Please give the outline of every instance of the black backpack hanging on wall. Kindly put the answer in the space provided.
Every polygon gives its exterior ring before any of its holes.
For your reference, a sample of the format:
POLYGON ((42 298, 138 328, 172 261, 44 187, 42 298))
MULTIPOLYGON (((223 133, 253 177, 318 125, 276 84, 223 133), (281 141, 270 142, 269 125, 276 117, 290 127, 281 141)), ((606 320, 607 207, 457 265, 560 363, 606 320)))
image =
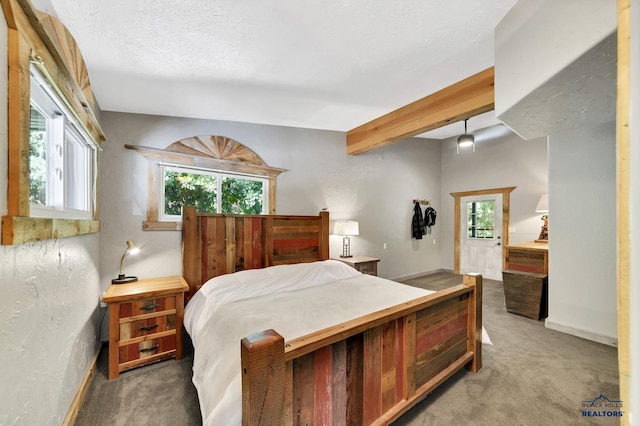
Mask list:
POLYGON ((431 231, 431 227, 435 225, 436 221, 436 217, 437 215, 436 210, 429 206, 425 210, 424 216, 424 220, 425 230, 428 235, 431 231))

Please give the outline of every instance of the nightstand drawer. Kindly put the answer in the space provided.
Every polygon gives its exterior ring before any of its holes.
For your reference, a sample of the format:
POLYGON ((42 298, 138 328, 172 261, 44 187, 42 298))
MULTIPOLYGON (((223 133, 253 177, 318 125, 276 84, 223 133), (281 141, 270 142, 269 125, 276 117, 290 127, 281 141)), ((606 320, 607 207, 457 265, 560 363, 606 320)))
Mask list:
POLYGON ((360 272, 364 274, 372 275, 377 277, 377 265, 380 260, 379 258, 368 257, 364 256, 355 256, 347 258, 334 258, 334 260, 338 260, 350 266, 360 272))
POLYGON ((120 318, 134 317, 136 316, 169 310, 176 310, 176 298, 174 295, 169 297, 162 297, 149 299, 137 300, 120 304, 120 312, 119 314, 120 318))
POLYGON ((123 368, 122 364, 130 363, 134 361, 141 360, 140 365, 145 364, 153 358, 172 355, 176 348, 176 336, 174 330, 173 334, 166 336, 139 341, 135 339, 133 343, 122 345, 119 350, 119 363, 123 368))
POLYGON ((355 269, 364 274, 375 275, 377 275, 377 262, 367 262, 363 263, 357 264, 354 267, 355 269))
POLYGON ((129 319, 121 320, 120 329, 120 342, 142 336, 163 332, 169 330, 175 330, 176 326, 176 316, 174 312, 173 314, 163 315, 149 318, 133 320, 129 319))

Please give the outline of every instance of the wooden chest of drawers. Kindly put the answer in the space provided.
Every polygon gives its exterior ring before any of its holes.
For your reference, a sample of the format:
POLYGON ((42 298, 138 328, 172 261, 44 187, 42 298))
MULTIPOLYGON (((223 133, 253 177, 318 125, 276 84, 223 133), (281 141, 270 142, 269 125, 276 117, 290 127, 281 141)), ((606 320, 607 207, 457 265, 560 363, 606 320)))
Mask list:
POLYGON ((548 243, 531 242, 510 245, 505 247, 506 256, 505 261, 506 268, 503 272, 503 281, 507 311, 537 320, 546 318, 548 313, 548 243))
POLYGON ((511 270, 534 273, 541 274, 548 274, 548 243, 526 242, 507 246, 506 245, 505 250, 506 259, 505 260, 506 270, 511 270))
POLYGON ((183 355, 182 336, 182 325, 184 310, 184 292, 188 290, 188 285, 181 276, 148 279, 126 284, 111 284, 102 300, 109 305, 109 379, 117 378, 120 372, 170 358, 181 359, 183 355))

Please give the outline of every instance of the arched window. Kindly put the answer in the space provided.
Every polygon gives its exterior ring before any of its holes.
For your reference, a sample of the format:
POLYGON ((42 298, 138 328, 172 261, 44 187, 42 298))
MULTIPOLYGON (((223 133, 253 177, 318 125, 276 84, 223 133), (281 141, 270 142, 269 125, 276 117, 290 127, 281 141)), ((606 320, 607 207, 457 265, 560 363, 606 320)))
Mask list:
POLYGON ((149 180, 150 184, 147 208, 147 219, 143 224, 143 230, 181 230, 181 209, 183 205, 196 205, 197 209, 202 212, 240 214, 275 214, 275 177, 285 170, 267 166, 257 154, 237 141, 223 136, 207 135, 190 137, 175 142, 163 149, 159 149, 128 145, 124 145, 130 149, 134 149, 149 160, 149 180))

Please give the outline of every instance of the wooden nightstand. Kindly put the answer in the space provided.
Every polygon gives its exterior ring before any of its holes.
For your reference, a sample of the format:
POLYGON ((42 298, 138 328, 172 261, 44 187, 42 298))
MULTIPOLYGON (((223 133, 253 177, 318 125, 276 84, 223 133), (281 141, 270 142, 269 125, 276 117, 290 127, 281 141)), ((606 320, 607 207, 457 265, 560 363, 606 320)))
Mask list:
POLYGON ((345 263, 362 273, 377 276, 377 264, 381 259, 377 258, 363 256, 355 256, 348 258, 334 258, 334 260, 338 260, 345 263))
POLYGON ((120 372, 170 358, 181 359, 183 356, 182 329, 184 310, 184 292, 188 290, 188 285, 181 275, 141 280, 125 284, 111 284, 102 300, 109 305, 109 380, 118 378, 120 372))

